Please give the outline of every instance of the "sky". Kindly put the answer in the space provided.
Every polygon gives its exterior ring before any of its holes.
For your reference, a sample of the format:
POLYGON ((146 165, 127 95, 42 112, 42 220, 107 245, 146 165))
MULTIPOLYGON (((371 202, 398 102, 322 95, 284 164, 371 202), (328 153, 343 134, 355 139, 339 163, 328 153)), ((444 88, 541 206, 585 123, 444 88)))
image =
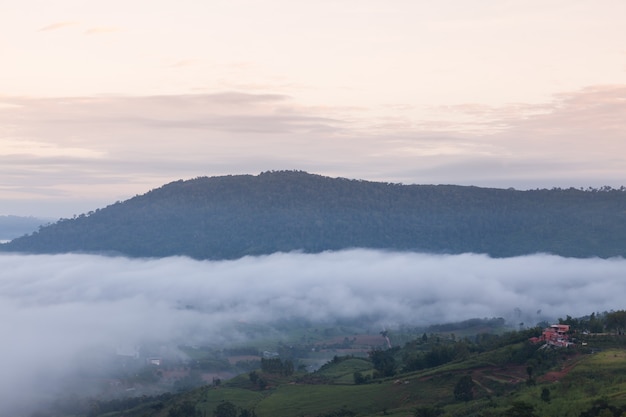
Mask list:
POLYGON ((204 0, 10 0, 3 3, 0 24, 0 214, 68 217, 106 206, 179 179, 228 174, 256 174, 268 170, 297 169, 328 176, 420 184, 456 184, 518 189, 625 185, 626 166, 626 2, 619 0, 481 0, 477 1, 369 0, 300 1, 204 0))
POLYGON ((399 325, 419 326, 478 318, 504 317, 512 328, 535 326, 540 321, 621 309, 626 288, 626 259, 579 259, 542 255, 495 259, 482 255, 434 255, 363 250, 349 250, 316 254, 282 253, 229 261, 198 261, 187 258, 135 259, 89 255, 32 255, 0 254, 0 271, 11 271, 11 274, 0 274, 0 316, 11 320, 0 320, 0 334, 5 336, 0 344, 0 356, 4 359, 3 376, 0 380, 0 414, 22 404, 30 404, 48 388, 64 386, 66 380, 87 365, 78 360, 88 351, 133 346, 176 346, 181 343, 226 348, 234 344, 249 346, 249 341, 236 323, 271 326, 278 320, 286 318, 307 320, 318 326, 332 326, 336 321, 367 320, 374 335, 383 329, 390 330, 391 343, 395 345, 393 334, 399 325))

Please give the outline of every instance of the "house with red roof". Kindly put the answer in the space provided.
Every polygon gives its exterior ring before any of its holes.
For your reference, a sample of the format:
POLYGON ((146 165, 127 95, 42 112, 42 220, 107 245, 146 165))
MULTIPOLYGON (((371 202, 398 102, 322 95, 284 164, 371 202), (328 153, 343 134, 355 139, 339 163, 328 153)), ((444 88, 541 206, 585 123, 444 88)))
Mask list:
POLYGON ((563 324, 554 324, 549 327, 544 329, 540 337, 534 337, 529 340, 534 343, 539 343, 544 342, 548 345, 559 347, 568 347, 574 344, 569 340, 569 334, 570 326, 563 324))

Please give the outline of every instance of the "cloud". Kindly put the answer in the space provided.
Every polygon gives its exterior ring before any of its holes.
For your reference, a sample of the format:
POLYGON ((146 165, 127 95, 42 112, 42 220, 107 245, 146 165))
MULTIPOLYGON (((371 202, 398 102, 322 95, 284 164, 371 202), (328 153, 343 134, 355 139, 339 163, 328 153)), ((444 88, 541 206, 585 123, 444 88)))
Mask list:
MULTIPOLYGON (((390 115, 376 118, 371 108, 306 107, 294 97, 278 94, 253 94, 236 91, 206 94, 135 97, 114 96, 50 98, 2 97, 0 111, 0 154, 5 161, 0 165, 0 175, 12 184, 30 188, 56 177, 56 186, 72 194, 84 180, 92 179, 98 186, 83 190, 83 194, 97 196, 105 204, 141 193, 171 181, 205 175, 241 174, 280 169, 300 169, 325 175, 408 183, 448 183, 506 188, 623 186, 626 149, 623 139, 626 128, 621 122, 626 111, 625 85, 593 86, 555 96, 553 101, 536 105, 518 103, 500 107, 469 104, 430 109, 419 119, 415 108, 394 105, 390 115), (64 156, 69 158, 64 163, 56 163, 64 156)), ((58 215, 54 213, 26 213, 37 215, 58 215)))
MULTIPOLYGON (((626 260, 570 259, 545 255, 500 259, 493 259, 480 255, 439 256, 410 253, 393 253, 363 250, 317 254, 280 254, 229 261, 196 261, 185 258, 170 258, 155 260, 116 258, 81 255, 30 256, 0 255, 3 270, 11 272, 0 283, 0 295, 25 309, 80 305, 87 313, 91 305, 114 308, 121 301, 135 301, 143 307, 137 310, 139 320, 128 326, 128 330, 145 318, 162 310, 174 315, 173 309, 181 304, 194 306, 200 316, 221 312, 220 320, 205 322, 206 327, 216 329, 238 320, 270 322, 286 315, 319 320, 355 319, 368 315, 392 323, 409 322, 420 324, 506 314, 515 306, 524 307, 533 312, 541 308, 547 315, 580 314, 622 307, 618 289, 626 286, 620 279, 626 268, 626 260), (598 287, 614 289, 607 293, 589 290, 598 287), (554 300, 553 292, 561 292, 564 296, 554 300)), ((168 324, 177 320, 158 317, 169 338, 173 334, 188 336, 184 327, 168 329, 168 324)), ((101 322, 103 327, 118 328, 118 318, 111 323, 101 322)))
MULTIPOLYGON (((68 27, 75 26, 79 25, 81 23, 74 21, 63 21, 50 24, 43 27, 38 30, 40 32, 53 31, 61 29, 68 27)), ((99 26, 97 27, 92 27, 85 30, 84 33, 86 35, 94 35, 111 33, 120 31, 120 29, 116 27, 108 26, 99 26)))
POLYGON ((110 33, 117 32, 121 29, 114 27, 95 27, 87 29, 83 34, 90 35, 105 34, 110 33))
POLYGON ((0 138, 0 156, 9 156, 30 155, 42 157, 59 156, 64 156, 70 158, 96 158, 102 156, 89 149, 82 149, 69 147, 57 148, 54 144, 43 142, 34 142, 26 140, 4 139, 0 138))
POLYGON ((340 126, 341 121, 300 111, 287 96, 274 94, 249 94, 237 92, 223 92, 214 94, 140 97, 93 97, 37 99, 15 97, 2 99, 4 105, 0 110, 0 158, 6 160, 0 167, 0 174, 10 184, 27 188, 50 182, 50 178, 55 178, 56 186, 65 189, 68 193, 84 179, 97 185, 82 191, 82 195, 92 195, 107 204, 159 186, 174 179, 211 174, 254 173, 277 168, 302 168, 292 161, 329 141, 340 126), (109 185, 102 184, 101 178, 109 178, 109 185))
POLYGON ((5 405, 19 392, 33 392, 38 379, 51 380, 72 373, 74 360, 82 351, 96 347, 130 346, 150 342, 175 345, 181 342, 224 346, 247 338, 232 325, 241 322, 270 325, 277 320, 287 318, 330 323, 337 320, 368 320, 373 329, 400 324, 423 325, 481 317, 503 317, 532 324, 541 319, 584 315, 593 312, 624 308, 626 259, 571 259, 545 255, 500 259, 470 254, 449 256, 357 250, 316 254, 276 254, 260 257, 249 257, 234 261, 197 261, 186 258, 132 259, 83 255, 0 255, 0 315, 11 320, 0 321, 0 332, 5 336, 0 347, 0 356, 6 359, 0 389, 0 401, 5 405), (514 314, 517 307, 523 312, 520 318, 514 314))
POLYGON ((179 60, 169 65, 168 66, 168 67, 173 68, 182 68, 194 66, 201 64, 202 61, 198 59, 182 59, 184 60, 179 60))
POLYGON ((66 27, 78 25, 80 23, 73 21, 62 21, 64 22, 59 22, 47 25, 39 29, 40 32, 45 31, 51 31, 61 29, 66 27))
POLYGON ((535 104, 516 103, 499 107, 471 104, 444 107, 435 109, 432 120, 419 124, 418 130, 404 129, 399 137, 403 146, 421 155, 420 162, 402 173, 400 169, 409 163, 397 163, 397 175, 406 178, 423 178, 448 183, 504 187, 514 186, 525 189, 540 187, 570 187, 611 185, 618 188, 623 183, 626 149, 623 139, 626 132, 623 116, 626 112, 626 85, 599 85, 556 95, 551 102, 535 104), (428 130, 436 132, 428 135, 428 130))

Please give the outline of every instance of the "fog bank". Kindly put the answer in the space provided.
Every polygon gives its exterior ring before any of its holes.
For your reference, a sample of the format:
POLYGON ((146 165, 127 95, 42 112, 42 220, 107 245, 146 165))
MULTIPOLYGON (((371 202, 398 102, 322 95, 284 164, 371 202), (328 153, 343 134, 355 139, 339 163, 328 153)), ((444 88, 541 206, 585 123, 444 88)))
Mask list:
POLYGON ((3 336, 0 353, 6 362, 0 384, 0 403, 6 403, 34 389, 37 381, 51 380, 72 371, 80 351, 95 346, 131 346, 148 341, 160 343, 197 343, 225 344, 246 339, 231 326, 236 322, 267 323, 286 318, 304 318, 313 321, 326 321, 370 318, 373 326, 402 324, 424 325, 482 317, 503 317, 533 324, 540 318, 551 318, 586 315, 592 312, 625 308, 623 296, 626 292, 626 261, 622 259, 573 259, 544 255, 499 259, 473 254, 443 256, 363 250, 350 250, 317 254, 280 254, 229 261, 197 261, 186 258, 172 258, 145 260, 87 255, 0 255, 0 330, 3 336))

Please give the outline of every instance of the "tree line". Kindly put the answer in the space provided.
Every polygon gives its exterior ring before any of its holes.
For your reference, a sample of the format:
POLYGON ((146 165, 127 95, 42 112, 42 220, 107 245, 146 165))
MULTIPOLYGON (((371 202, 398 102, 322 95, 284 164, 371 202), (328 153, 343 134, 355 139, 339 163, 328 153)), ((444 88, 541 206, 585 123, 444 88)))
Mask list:
POLYGON ((624 188, 527 190, 500 189, 447 185, 406 185, 325 177, 298 171, 280 171, 252 175, 205 177, 171 183, 123 202, 44 226, 34 233, 0 246, 1 250, 40 253, 55 253, 75 251, 117 253, 140 257, 184 255, 200 259, 227 259, 285 251, 317 252, 355 247, 451 253, 475 252, 504 257, 541 252, 573 257, 609 257, 626 255, 626 193, 624 188))

